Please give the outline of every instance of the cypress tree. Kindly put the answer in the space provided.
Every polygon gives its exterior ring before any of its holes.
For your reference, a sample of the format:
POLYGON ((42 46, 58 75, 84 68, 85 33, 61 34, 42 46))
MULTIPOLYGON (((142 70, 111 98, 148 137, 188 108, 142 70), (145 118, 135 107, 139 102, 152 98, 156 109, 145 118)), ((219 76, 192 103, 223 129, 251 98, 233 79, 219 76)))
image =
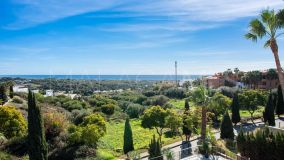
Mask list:
POLYGON ((239 122, 240 122, 241 119, 239 110, 240 104, 239 106, 238 94, 235 94, 233 98, 233 101, 231 106, 232 114, 232 121, 235 125, 239 122))
POLYGON ((268 101, 263 114, 264 121, 265 123, 268 122, 268 125, 273 126, 275 126, 275 121, 274 112, 273 95, 271 94, 270 93, 268 101))
POLYGON ((279 118, 280 116, 280 115, 284 113, 284 105, 282 89, 280 85, 279 84, 277 92, 278 94, 277 98, 278 97, 276 108, 276 110, 275 111, 279 118))
POLYGON ((160 141, 154 137, 156 136, 154 134, 153 137, 150 142, 148 150, 149 155, 149 159, 151 158, 155 158, 155 160, 163 160, 163 157, 160 155, 162 155, 161 150, 160 141), (160 156, 162 157, 159 157, 160 156))
POLYGON ((37 106, 34 94, 30 91, 29 90, 28 99, 28 134, 29 154, 29 159, 32 160, 45 160, 49 159, 47 157, 48 150, 47 152, 47 146, 45 138, 43 123, 42 115, 41 114, 40 108, 41 107, 37 106))
POLYGON ((187 98, 185 101, 185 109, 186 111, 190 109, 189 102, 187 98))
POLYGON ((6 91, 6 87, 4 85, 0 85, 0 98, 2 101, 2 105, 6 102, 7 102, 8 99, 6 91))
POLYGON ((223 119, 221 125, 221 138, 224 139, 234 139, 234 135, 232 122, 229 115, 228 111, 226 111, 225 115, 224 113, 223 119))
POLYGON ((124 154, 128 154, 127 153, 134 150, 133 139, 132 135, 132 131, 131 126, 129 122, 129 118, 127 118, 125 122, 124 137, 124 143, 123 148, 124 154))
POLYGON ((10 98, 13 98, 14 94, 13 89, 13 85, 10 85, 9 88, 9 94, 10 98))

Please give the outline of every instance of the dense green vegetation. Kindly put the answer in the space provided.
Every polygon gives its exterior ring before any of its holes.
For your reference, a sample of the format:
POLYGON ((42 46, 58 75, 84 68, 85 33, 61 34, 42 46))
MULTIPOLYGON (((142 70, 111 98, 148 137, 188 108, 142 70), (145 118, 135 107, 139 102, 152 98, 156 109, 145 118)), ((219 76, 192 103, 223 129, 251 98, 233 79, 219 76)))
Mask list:
MULTIPOLYGON (((160 147, 183 139, 183 134, 188 141, 190 137, 202 133, 202 129, 206 129, 205 133, 211 132, 211 129, 218 130, 221 126, 221 130, 231 128, 232 124, 230 114, 240 114, 235 123, 244 121, 240 120, 257 116, 261 117, 264 111, 264 107, 267 103, 268 92, 256 90, 235 90, 229 87, 224 87, 214 90, 203 87, 199 87, 192 89, 181 87, 177 87, 170 83, 151 82, 153 86, 136 89, 129 89, 116 92, 92 93, 87 96, 83 95, 77 97, 73 99, 67 96, 62 95, 50 97, 46 97, 39 93, 34 94, 37 101, 37 105, 41 108, 45 136, 49 153, 49 159, 72 159, 77 158, 102 159, 114 159, 114 157, 126 158, 125 152, 130 156, 147 150, 154 134, 160 147), (252 109, 252 105, 257 106, 252 109), (239 107, 235 109, 234 105, 239 107), (254 102, 250 101, 254 98, 254 102), (225 114, 227 110, 229 113, 225 114)), ((28 154, 26 149, 27 133, 24 128, 19 138, 15 141, 3 131, 1 131, 6 139, 2 146, 4 153, 9 152, 11 156, 22 157, 28 154), (14 150, 15 146, 22 149, 14 150)), ((23 117, 28 118, 28 94, 13 92, 13 98, 7 96, 10 101, 6 103, 14 106, 15 114, 22 116, 23 123, 21 127, 25 126, 26 121, 23 117)), ((5 94, 10 94, 7 88, 5 94)), ((224 131, 226 136, 230 132, 224 131)), ((206 137, 204 144, 208 141, 206 137)), ((232 136, 222 138, 232 138, 232 136)), ((142 84, 136 84, 137 87, 142 84)))

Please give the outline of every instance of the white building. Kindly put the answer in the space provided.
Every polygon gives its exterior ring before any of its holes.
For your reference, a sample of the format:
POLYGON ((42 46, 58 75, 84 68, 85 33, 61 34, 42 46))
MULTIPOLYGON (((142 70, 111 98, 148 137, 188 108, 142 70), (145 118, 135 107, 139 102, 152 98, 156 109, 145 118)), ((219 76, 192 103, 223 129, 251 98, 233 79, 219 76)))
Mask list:
POLYGON ((28 88, 26 86, 20 85, 17 85, 13 86, 13 91, 15 92, 28 93, 28 88))
POLYGON ((46 94, 45 95, 46 97, 51 96, 53 96, 53 90, 46 90, 46 94))

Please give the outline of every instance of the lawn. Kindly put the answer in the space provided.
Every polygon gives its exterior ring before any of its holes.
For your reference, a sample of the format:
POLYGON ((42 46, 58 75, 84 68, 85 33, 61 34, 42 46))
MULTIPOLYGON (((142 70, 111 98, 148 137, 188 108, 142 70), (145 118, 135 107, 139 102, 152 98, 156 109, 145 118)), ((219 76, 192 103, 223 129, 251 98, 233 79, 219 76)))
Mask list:
MULTIPOLYGON (((250 113, 246 110, 240 110, 240 115, 242 118, 246 118, 251 117, 250 113)), ((262 106, 261 108, 257 109, 253 115, 254 116, 262 116, 262 111, 263 113, 264 109, 262 106)))
MULTIPOLYGON (((101 149, 114 155, 114 156, 118 157, 123 154, 123 142, 124 126, 124 122, 111 122, 107 123, 107 133, 104 137, 100 139, 98 146, 101 149)), ((135 150, 143 149, 147 148, 151 138, 152 138, 153 134, 157 134, 156 133, 154 129, 151 130, 142 128, 141 125, 141 120, 135 119, 137 120, 132 120, 130 121, 132 129, 134 146, 135 150)), ((180 137, 170 138, 169 137, 165 137, 165 133, 162 138, 162 140, 165 144, 169 144, 180 140, 180 137)))

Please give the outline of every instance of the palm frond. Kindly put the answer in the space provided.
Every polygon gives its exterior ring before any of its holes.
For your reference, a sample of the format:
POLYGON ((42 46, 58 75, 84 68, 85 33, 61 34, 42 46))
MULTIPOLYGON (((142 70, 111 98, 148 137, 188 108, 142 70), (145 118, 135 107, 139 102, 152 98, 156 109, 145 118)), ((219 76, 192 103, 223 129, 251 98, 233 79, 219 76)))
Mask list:
POLYGON ((248 39, 252 40, 253 42, 257 42, 257 36, 255 34, 251 33, 247 33, 246 35, 245 33, 245 38, 248 39))
POLYGON ((270 40, 267 40, 264 45, 264 48, 266 48, 270 46, 270 40))
POLYGON ((255 19, 251 21, 249 25, 250 29, 250 32, 259 37, 260 38, 261 38, 266 35, 267 32, 265 27, 260 20, 256 19, 255 19))
POLYGON ((262 22, 269 24, 271 20, 272 15, 274 14, 274 10, 272 10, 266 9, 262 11, 260 15, 261 17, 262 22))
POLYGON ((276 15, 277 20, 277 24, 279 28, 284 28, 284 9, 282 9, 278 11, 276 15))

